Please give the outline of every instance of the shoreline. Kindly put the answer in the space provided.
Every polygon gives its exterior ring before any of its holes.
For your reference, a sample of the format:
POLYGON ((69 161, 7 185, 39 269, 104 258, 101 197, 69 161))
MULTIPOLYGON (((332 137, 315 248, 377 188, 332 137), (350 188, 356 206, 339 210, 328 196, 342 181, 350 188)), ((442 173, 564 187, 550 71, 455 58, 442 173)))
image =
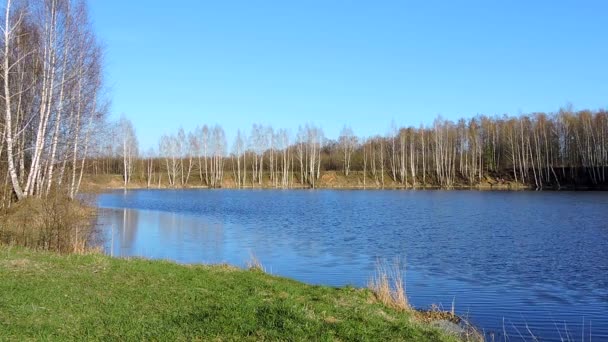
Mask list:
POLYGON ((362 191, 369 190, 376 190, 425 191, 429 190, 462 191, 552 191, 579 191, 583 192, 592 191, 608 191, 608 186, 602 185, 595 186, 570 184, 558 187, 552 186, 543 187, 538 189, 533 186, 512 182, 502 182, 489 181, 472 185, 456 184, 450 187, 445 187, 427 184, 415 186, 391 182, 384 185, 378 184, 371 184, 363 185, 350 179, 331 182, 321 180, 315 187, 299 184, 286 187, 276 186, 270 182, 265 180, 264 184, 256 185, 237 186, 229 179, 225 180, 220 187, 211 187, 200 184, 189 184, 173 186, 164 183, 148 185, 139 179, 135 179, 125 188, 120 175, 102 176, 96 176, 86 175, 81 188, 82 192, 101 192, 111 190, 183 190, 188 189, 215 190, 219 189, 242 190, 358 190, 362 191))
POLYGON ((500 186, 456 186, 448 188, 434 186, 418 187, 368 187, 346 186, 321 186, 313 188, 311 187, 289 187, 285 188, 265 186, 250 186, 236 187, 226 186, 222 187, 194 186, 183 186, 171 187, 167 186, 155 187, 150 187, 139 185, 130 185, 126 188, 118 186, 94 187, 85 187, 82 192, 89 193, 123 190, 221 190, 255 190, 304 191, 308 190, 313 191, 331 190, 358 191, 479 191, 516 192, 601 192, 608 191, 608 188, 578 187, 545 188, 539 189, 523 186, 518 187, 500 186))

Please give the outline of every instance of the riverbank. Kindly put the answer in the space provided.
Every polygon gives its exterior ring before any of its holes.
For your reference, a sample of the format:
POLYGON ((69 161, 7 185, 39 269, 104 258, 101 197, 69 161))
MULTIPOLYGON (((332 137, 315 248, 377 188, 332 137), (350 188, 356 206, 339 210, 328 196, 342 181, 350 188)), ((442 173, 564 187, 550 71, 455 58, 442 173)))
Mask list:
POLYGON ((186 266, 164 261, 118 259, 98 254, 82 255, 61 255, 49 252, 39 252, 19 247, 0 247, 0 340, 89 340, 107 339, 130 340, 396 340, 423 341, 457 341, 456 337, 447 335, 416 317, 416 312, 393 309, 379 302, 370 290, 364 289, 311 286, 288 279, 272 276, 258 270, 244 270, 225 265, 207 266, 186 266))
MULTIPOLYGON (((326 170, 315 185, 315 189, 371 190, 388 189, 403 190, 407 189, 426 190, 436 190, 442 188, 429 182, 425 185, 421 182, 414 184, 402 184, 391 180, 388 173, 385 177, 384 183, 379 180, 367 177, 366 181, 360 172, 352 172, 348 177, 340 172, 326 170)), ((526 190, 535 190, 535 188, 528 185, 512 181, 507 181, 487 176, 483 181, 476 184, 456 183, 449 189, 460 190, 509 190, 513 191, 526 190)), ((124 189, 124 183, 121 175, 84 175, 82 186, 82 192, 98 192, 115 189, 124 189)), ((161 182, 154 181, 149 184, 143 179, 133 177, 127 186, 128 189, 165 189, 184 188, 195 189, 200 188, 204 189, 209 188, 197 179, 192 178, 184 185, 171 186, 160 177, 161 182)), ((272 189, 279 188, 267 176, 262 183, 249 183, 238 188, 231 175, 226 175, 220 188, 231 189, 272 189)), ((295 181, 290 183, 289 189, 311 189, 309 185, 295 181)), ((577 190, 576 187, 562 187, 562 190, 577 190)), ((578 187, 582 190, 590 189, 578 187)), ((554 188, 545 188, 549 190, 554 188)))
MULTIPOLYGON (((364 183, 362 173, 354 172, 347 177, 342 172, 325 171, 315 186, 316 189, 354 190, 434 190, 445 189, 430 182, 426 184, 419 182, 415 184, 402 184, 391 180, 387 173, 384 184, 374 179, 368 179, 364 183)), ((548 186, 538 189, 534 186, 512 181, 499 177, 486 176, 482 181, 475 184, 467 184, 463 182, 457 182, 448 190, 502 191, 532 191, 536 190, 559 191, 608 191, 606 185, 562 184, 558 187, 548 186)), ((109 190, 124 189, 124 184, 121 175, 85 175, 82 185, 82 192, 96 193, 109 190)), ((144 180, 135 177, 127 184, 127 189, 207 189, 208 187, 192 177, 189 182, 183 185, 171 186, 164 182, 153 182, 149 184, 144 180)), ((238 187, 230 175, 226 176, 220 187, 226 189, 273 189, 282 188, 275 184, 267 177, 262 184, 256 183, 238 187)), ((289 189, 311 189, 310 185, 302 184, 296 181, 290 184, 289 189)))

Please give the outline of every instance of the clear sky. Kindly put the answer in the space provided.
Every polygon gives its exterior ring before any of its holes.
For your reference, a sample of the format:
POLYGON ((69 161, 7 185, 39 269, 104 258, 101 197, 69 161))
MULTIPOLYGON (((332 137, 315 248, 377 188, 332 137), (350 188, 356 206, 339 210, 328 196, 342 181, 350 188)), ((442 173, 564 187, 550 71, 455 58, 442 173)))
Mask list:
POLYGON ((539 111, 554 111, 570 103, 576 108, 608 108, 608 1, 481 0, 477 1, 343 1, 335 0, 229 1, 88 0, 95 30, 106 46, 107 79, 114 117, 124 113, 133 121, 142 147, 156 146, 161 134, 174 132, 181 126, 187 130, 199 124, 222 124, 231 142, 237 129, 249 130, 253 123, 271 124, 274 128, 288 128, 294 134, 299 124, 312 123, 322 126, 328 138, 336 138, 344 124, 349 124, 359 136, 387 133, 392 121, 399 125, 430 124, 437 115, 450 119, 485 114, 489 115, 539 111))

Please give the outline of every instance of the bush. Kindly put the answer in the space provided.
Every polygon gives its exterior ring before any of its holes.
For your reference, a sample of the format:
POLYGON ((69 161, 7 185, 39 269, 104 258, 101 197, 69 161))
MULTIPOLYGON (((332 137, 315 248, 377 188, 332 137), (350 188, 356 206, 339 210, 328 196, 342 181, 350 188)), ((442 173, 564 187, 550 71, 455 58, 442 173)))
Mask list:
POLYGON ((4 210, 0 214, 0 244, 17 245, 40 250, 46 250, 64 253, 86 253, 94 244, 95 240, 94 209, 83 205, 80 201, 57 195, 53 195, 43 198, 28 198, 15 204, 8 209, 4 210))

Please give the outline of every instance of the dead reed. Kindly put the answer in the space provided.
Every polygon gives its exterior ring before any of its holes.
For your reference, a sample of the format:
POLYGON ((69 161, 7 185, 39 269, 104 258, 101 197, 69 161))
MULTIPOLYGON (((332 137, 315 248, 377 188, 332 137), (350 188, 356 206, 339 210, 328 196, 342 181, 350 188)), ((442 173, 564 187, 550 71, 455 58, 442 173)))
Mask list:
POLYGON ((368 284, 368 288, 372 291, 378 300, 388 306, 400 310, 412 310, 407 297, 405 276, 406 274, 404 266, 399 258, 395 258, 392 263, 389 263, 385 260, 378 260, 376 264, 376 268, 374 276, 371 278, 368 284))
POLYGON ((246 263, 247 268, 251 270, 253 270, 265 272, 265 270, 261 262, 258 258, 254 252, 250 252, 250 257, 248 261, 246 263))

